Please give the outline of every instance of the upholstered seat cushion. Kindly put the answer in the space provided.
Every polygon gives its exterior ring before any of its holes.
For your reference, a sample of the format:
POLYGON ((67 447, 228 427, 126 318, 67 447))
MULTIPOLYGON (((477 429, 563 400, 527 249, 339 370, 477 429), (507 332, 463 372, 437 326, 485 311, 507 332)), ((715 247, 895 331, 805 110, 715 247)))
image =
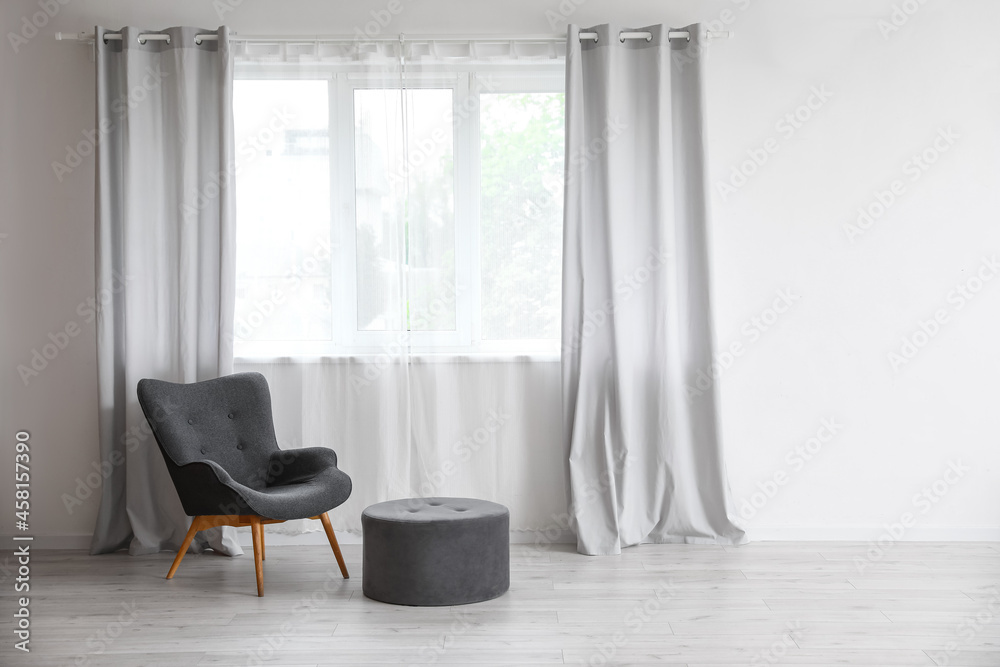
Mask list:
POLYGON ((336 467, 336 455, 332 450, 324 448, 305 448, 307 449, 279 451, 271 457, 269 484, 255 488, 238 483, 220 466, 210 461, 206 461, 220 483, 234 491, 253 512, 263 517, 281 520, 290 520, 316 516, 343 503, 350 495, 352 488, 351 478, 336 467), (308 476, 285 478, 283 460, 298 463, 307 458, 316 462, 314 472, 308 476))

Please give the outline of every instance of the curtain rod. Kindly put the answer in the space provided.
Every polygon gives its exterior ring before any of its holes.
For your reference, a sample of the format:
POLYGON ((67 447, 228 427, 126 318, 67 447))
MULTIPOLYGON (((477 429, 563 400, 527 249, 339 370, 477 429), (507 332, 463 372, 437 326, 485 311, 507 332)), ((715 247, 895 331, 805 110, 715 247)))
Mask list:
MULTIPOLYGON (((307 43, 319 41, 361 41, 365 42, 398 41, 407 37, 401 33, 398 37, 362 38, 357 35, 309 35, 299 36, 277 35, 242 35, 231 33, 233 41, 256 42, 264 42, 307 43)), ((418 35, 407 38, 417 41, 442 41, 457 42, 480 41, 503 41, 560 42, 565 40, 565 36, 555 35, 520 35, 516 36, 496 35, 483 35, 467 37, 459 37, 452 35, 418 35)), ((95 38, 94 33, 81 32, 77 33, 55 32, 55 39, 62 41, 72 41, 93 42, 95 38)), ((651 33, 644 31, 626 32, 619 32, 619 39, 623 42, 627 39, 651 39, 651 33)), ((138 38, 141 42, 150 41, 169 41, 169 36, 161 33, 139 33, 138 38)), ((203 41, 216 41, 219 36, 215 33, 201 33, 195 35, 195 42, 199 44, 203 41)), ((690 39, 690 33, 685 30, 669 30, 668 39, 690 39)), ((734 36, 733 31, 707 31, 708 36, 712 38, 729 38, 734 36)), ((580 40, 591 39, 598 42, 598 34, 594 32, 580 32, 580 40)), ((105 40, 122 40, 122 33, 104 33, 105 40)))

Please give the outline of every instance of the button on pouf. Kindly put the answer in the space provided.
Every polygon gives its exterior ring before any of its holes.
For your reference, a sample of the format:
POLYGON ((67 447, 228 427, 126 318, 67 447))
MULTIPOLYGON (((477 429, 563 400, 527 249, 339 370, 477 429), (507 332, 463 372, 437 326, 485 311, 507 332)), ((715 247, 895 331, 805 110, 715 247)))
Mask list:
POLYGON ((421 498, 388 501, 370 506, 362 514, 363 540, 363 594, 371 599, 393 604, 416 606, 441 606, 473 603, 497 598, 509 589, 509 510, 501 504, 481 500, 458 498, 421 498))

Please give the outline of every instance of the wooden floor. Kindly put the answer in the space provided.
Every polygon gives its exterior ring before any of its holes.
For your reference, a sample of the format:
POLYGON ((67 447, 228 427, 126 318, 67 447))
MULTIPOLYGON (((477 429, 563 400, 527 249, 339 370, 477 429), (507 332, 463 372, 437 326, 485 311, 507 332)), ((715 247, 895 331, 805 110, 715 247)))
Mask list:
MULTIPOLYGON (((572 664, 595 665, 963 665, 1000 666, 1000 544, 897 543, 869 557, 869 545, 840 543, 756 543, 737 548, 676 545, 641 546, 616 557, 583 557, 565 545, 512 547, 511 590, 491 602, 451 608, 403 608, 367 600, 361 593, 360 546, 344 545, 352 579, 343 581, 329 547, 269 547, 265 564, 265 597, 257 598, 252 556, 188 555, 173 581, 163 579, 173 554, 133 558, 122 555, 94 557, 67 551, 36 552, 31 563, 31 655, 14 651, 11 632, 2 633, 1 665, 125 665, 132 666, 389 664, 526 665, 572 664)), ((14 595, 9 577, 0 593, 5 627, 9 627, 14 595)))

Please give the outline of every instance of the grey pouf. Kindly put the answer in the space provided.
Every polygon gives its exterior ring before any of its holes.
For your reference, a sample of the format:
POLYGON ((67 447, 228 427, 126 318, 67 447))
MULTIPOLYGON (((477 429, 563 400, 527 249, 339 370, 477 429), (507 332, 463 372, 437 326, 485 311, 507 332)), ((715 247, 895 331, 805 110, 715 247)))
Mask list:
POLYGON ((393 604, 417 606, 442 606, 480 602, 498 597, 509 589, 509 510, 501 504, 481 500, 460 498, 417 498, 389 501, 369 506, 362 514, 363 540, 363 594, 372 599, 393 604))

